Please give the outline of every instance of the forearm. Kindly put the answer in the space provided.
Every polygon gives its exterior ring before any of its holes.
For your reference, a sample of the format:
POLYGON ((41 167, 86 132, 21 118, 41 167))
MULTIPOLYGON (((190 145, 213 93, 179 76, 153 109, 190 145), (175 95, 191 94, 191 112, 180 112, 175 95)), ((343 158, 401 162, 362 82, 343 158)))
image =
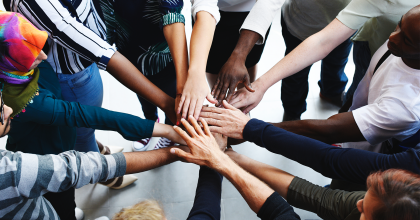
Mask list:
POLYGON ((350 142, 365 141, 364 137, 360 131, 354 119, 352 112, 346 112, 344 113, 336 114, 325 120, 303 120, 291 121, 279 123, 271 123, 276 127, 301 135, 330 144, 337 143, 350 142))
POLYGON ((182 91, 186 81, 188 73, 188 52, 185 31, 185 24, 177 22, 179 23, 174 23, 163 27, 163 32, 170 49, 173 61, 175 66, 177 83, 177 94, 182 93, 182 91))
POLYGON ((284 171, 269 165, 260 162, 252 159, 244 155, 236 153, 232 153, 228 151, 225 153, 241 167, 252 175, 256 177, 267 184, 271 188, 280 194, 283 198, 287 198, 288 189, 292 181, 296 177, 284 171))
POLYGON ((329 25, 319 32, 311 36, 305 40, 291 52, 282 59, 273 67, 256 81, 255 84, 259 84, 259 87, 266 90, 278 81, 296 73, 310 65, 324 58, 335 48, 348 38, 356 31, 347 27, 335 18, 329 25))
POLYGON ((201 11, 196 14, 197 18, 192 31, 190 45, 190 68, 189 74, 192 72, 196 72, 203 73, 203 77, 205 80, 205 72, 207 60, 210 48, 212 43, 216 22, 212 15, 205 11, 201 11))
POLYGON ((115 52, 115 53, 111 58, 109 62, 107 67, 107 71, 120 82, 132 91, 146 99, 153 104, 165 111, 171 110, 173 111, 175 103, 173 98, 172 98, 165 93, 147 79, 132 63, 121 54, 119 52, 115 52))
POLYGON ((162 166, 173 162, 178 160, 178 157, 175 155, 170 153, 171 146, 166 148, 151 151, 139 152, 132 152, 124 153, 125 158, 126 162, 126 174, 137 173, 142 172, 162 166))
POLYGON ((270 188, 264 183, 241 168, 226 155, 220 168, 216 170, 227 178, 236 188, 239 191, 250 207, 256 214, 263 205, 267 199, 275 191, 270 188))
POLYGON ((240 36, 236 45, 236 46, 229 59, 238 59, 244 62, 245 63, 246 58, 249 53, 252 49, 260 37, 261 36, 257 33, 253 31, 243 29, 240 33, 240 36))

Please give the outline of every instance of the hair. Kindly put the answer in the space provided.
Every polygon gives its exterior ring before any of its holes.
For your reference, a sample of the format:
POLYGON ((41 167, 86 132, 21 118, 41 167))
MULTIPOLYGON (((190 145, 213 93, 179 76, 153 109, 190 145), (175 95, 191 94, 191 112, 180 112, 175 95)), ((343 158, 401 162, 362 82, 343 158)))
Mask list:
POLYGON ((147 200, 140 202, 131 207, 121 209, 121 211, 114 215, 113 220, 163 220, 165 217, 164 211, 158 202, 154 200, 147 200))
POLYGON ((375 198, 377 198, 384 204, 378 208, 373 212, 372 217, 373 220, 416 220, 420 219, 420 175, 405 170, 391 169, 389 170, 375 173, 370 175, 367 180, 367 187, 375 198))

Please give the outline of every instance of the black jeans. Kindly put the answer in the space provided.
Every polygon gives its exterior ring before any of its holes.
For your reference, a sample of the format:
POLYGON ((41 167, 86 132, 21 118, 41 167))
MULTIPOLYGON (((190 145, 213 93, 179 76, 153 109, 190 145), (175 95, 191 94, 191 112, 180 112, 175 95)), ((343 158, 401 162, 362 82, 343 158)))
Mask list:
MULTIPOLYGON (((345 88, 348 80, 344 72, 345 65, 347 64, 348 58, 352 45, 351 39, 348 39, 338 46, 332 51, 322 60, 321 69, 321 79, 318 83, 321 92, 324 96, 331 97, 341 95, 345 88)), ((309 89, 308 78, 311 66, 309 66, 304 69, 282 80, 281 94, 281 98, 285 112, 292 117, 300 117, 301 114, 306 111, 306 100, 309 89)), ((286 47, 285 56, 299 45, 302 41, 294 36, 288 31, 287 26, 282 16, 281 18, 282 32, 286 47)))
POLYGON ((72 188, 68 190, 63 192, 58 193, 54 193, 50 192, 43 195, 45 199, 47 199, 51 204, 57 213, 61 220, 75 220, 75 210, 76 206, 75 201, 75 190, 76 189, 72 188))
MULTIPOLYGON (((174 98, 176 97, 176 73, 175 68, 173 62, 172 62, 160 72, 154 75, 144 76, 148 79, 155 85, 168 95, 174 98)), ((138 95, 137 95, 142 107, 143 112, 145 118, 151 120, 156 121, 158 118, 158 114, 157 107, 145 99, 138 95)), ((174 125, 166 115, 165 116, 165 124, 174 125)))

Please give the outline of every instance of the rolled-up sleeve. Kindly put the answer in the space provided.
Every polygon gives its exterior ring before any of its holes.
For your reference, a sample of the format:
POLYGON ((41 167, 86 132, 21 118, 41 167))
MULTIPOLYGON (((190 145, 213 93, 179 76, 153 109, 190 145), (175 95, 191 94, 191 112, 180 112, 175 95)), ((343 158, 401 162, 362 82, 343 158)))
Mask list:
POLYGON ((191 9, 191 13, 195 22, 196 18, 196 14, 201 11, 205 11, 209 13, 213 16, 216 21, 216 25, 220 20, 220 14, 219 9, 217 5, 218 4, 218 0, 191 0, 191 5, 192 3, 191 9))
POLYGON ((162 16, 162 27, 166 25, 169 25, 175 23, 184 23, 185 25, 185 19, 183 15, 181 13, 183 6, 183 1, 181 0, 163 0, 161 3, 160 8, 160 12, 162 16))
POLYGON ((50 39, 65 48, 75 53, 89 61, 97 63, 99 68, 105 70, 110 59, 115 52, 115 49, 102 38, 83 24, 76 17, 72 16, 66 7, 58 0, 27 0, 25 1, 19 1, 16 5, 12 5, 12 10, 20 13, 24 16, 39 29, 47 32, 50 39))

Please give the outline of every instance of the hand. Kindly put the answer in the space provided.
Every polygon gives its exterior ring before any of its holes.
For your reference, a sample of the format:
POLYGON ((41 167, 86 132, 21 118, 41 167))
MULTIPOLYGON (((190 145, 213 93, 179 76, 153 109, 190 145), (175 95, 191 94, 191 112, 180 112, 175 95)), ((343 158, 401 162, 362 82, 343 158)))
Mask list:
POLYGON ((243 83, 245 87, 250 93, 256 91, 251 88, 250 78, 248 71, 245 65, 245 60, 240 59, 235 57, 231 57, 223 66, 220 71, 216 82, 212 89, 212 95, 217 99, 219 106, 224 98, 228 89, 226 100, 230 102, 235 91, 235 90, 239 83, 243 83))
POLYGON ((181 119, 181 114, 178 113, 178 108, 181 100, 182 94, 183 93, 178 93, 176 96, 175 101, 175 105, 176 121, 176 126, 177 124, 178 126, 181 119))
POLYGON ((161 108, 172 123, 176 123, 177 121, 177 115, 175 110, 175 99, 174 99, 171 97, 169 97, 165 104, 165 107, 161 108))
MULTIPOLYGON (((186 82, 184 88, 179 104, 176 111, 178 115, 182 113, 182 118, 186 119, 188 115, 191 115, 197 120, 203 104, 205 97, 210 102, 214 104, 218 102, 211 96, 210 91, 205 78, 201 78, 193 75, 190 75, 193 77, 188 77, 186 82)), ((205 74, 202 75, 205 76, 205 74)))
POLYGON ((201 112, 200 117, 204 119, 208 124, 213 125, 209 127, 210 131, 222 134, 227 136, 231 138, 239 139, 243 139, 243 131, 250 118, 243 113, 238 109, 235 108, 226 102, 224 99, 222 103, 225 109, 213 107, 204 107, 201 112))
POLYGON ((261 89, 259 89, 256 83, 256 82, 252 83, 253 87, 256 91, 252 93, 248 91, 244 88, 242 88, 236 91, 236 92, 233 96, 232 100, 229 102, 233 107, 242 109, 243 107, 243 111, 246 115, 248 113, 259 104, 263 97, 265 92, 265 90, 261 89))
POLYGON ((221 151, 225 151, 228 143, 227 143, 228 141, 228 137, 221 134, 212 132, 212 134, 216 140, 216 141, 218 144, 221 151))
POLYGON ((173 127, 168 125, 170 128, 167 136, 165 137, 168 139, 172 141, 181 145, 185 145, 187 144, 183 138, 175 131, 173 127))
POLYGON ((199 165, 204 165, 215 169, 221 167, 222 162, 225 160, 226 156, 220 149, 215 139, 211 133, 207 124, 203 119, 200 119, 201 124, 202 123, 204 131, 200 127, 195 119, 191 116, 189 116, 188 119, 190 123, 188 123, 185 119, 181 119, 181 122, 184 126, 188 132, 188 134, 183 130, 175 125, 174 127, 175 131, 185 140, 190 150, 189 153, 181 149, 177 148, 172 148, 171 153, 175 154, 179 157, 184 159, 185 161, 199 165))

